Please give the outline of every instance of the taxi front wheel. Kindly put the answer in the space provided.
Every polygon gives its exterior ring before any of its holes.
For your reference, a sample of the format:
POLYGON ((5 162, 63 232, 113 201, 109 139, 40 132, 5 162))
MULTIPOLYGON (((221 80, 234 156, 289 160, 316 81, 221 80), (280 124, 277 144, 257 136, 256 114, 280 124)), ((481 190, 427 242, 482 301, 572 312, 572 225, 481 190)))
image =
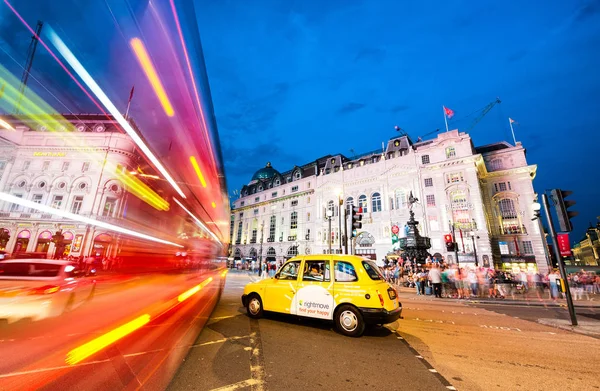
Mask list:
POLYGON ((348 305, 342 305, 336 312, 335 319, 335 323, 338 330, 344 335, 354 337, 358 337, 362 335, 365 329, 365 323, 361 313, 355 307, 348 305))
POLYGON ((248 316, 256 319, 262 317, 263 313, 263 308, 262 301, 259 295, 255 294, 251 294, 248 298, 247 305, 246 307, 248 316))

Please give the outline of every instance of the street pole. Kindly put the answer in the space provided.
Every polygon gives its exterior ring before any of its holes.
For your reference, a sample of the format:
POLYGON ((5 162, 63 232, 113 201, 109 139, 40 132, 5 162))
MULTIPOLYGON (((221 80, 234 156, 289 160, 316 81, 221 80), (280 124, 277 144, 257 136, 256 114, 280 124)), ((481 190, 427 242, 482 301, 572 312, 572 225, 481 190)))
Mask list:
POLYGON ((563 260, 559 250, 558 245, 556 234, 554 228, 553 222, 551 216, 549 212, 549 205, 547 196, 544 192, 542 195, 542 202, 547 219, 548 224, 551 237, 554 249, 555 255, 557 259, 561 275, 564 282, 565 292, 567 303, 572 325, 574 326, 578 325, 569 286, 566 272, 563 260))
POLYGON ((475 235, 472 235, 473 248, 475 261, 475 266, 478 267, 478 260, 476 248, 475 241, 475 235))
POLYGON ((455 231, 454 223, 451 223, 452 232, 452 236, 454 247, 454 252, 459 273, 460 275, 460 265, 458 255, 458 247, 456 242, 455 231))
POLYGON ((338 196, 338 219, 339 225, 338 229, 339 241, 339 253, 342 254, 342 239, 341 220, 341 209, 342 201, 340 196, 338 196))
POLYGON ((332 216, 329 216, 328 219, 328 240, 329 254, 331 254, 332 248, 331 228, 331 222, 332 216))
POLYGON ((347 209, 345 206, 344 211, 344 253, 347 254, 348 254, 348 244, 347 225, 347 209))
POLYGON ((263 259, 262 249, 264 236, 264 232, 263 230, 264 224, 261 224, 261 236, 260 243, 259 266, 259 277, 262 273, 262 257, 263 259))

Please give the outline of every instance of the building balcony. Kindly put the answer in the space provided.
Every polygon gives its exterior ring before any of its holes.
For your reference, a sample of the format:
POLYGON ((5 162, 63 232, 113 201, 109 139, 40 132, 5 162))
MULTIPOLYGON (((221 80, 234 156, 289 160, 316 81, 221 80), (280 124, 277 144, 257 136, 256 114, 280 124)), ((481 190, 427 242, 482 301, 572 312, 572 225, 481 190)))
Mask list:
POLYGON ((269 237, 268 239, 267 237, 267 242, 274 242, 275 240, 275 238, 273 237, 269 237))
POLYGON ((257 242, 256 238, 252 238, 250 241, 251 244, 255 244, 257 242))
POLYGON ((241 240, 236 240, 235 243, 236 245, 240 245, 241 244, 241 240))
POLYGON ((297 239, 297 235, 292 235, 294 236, 288 236, 288 241, 295 241, 297 239))
POLYGON ((527 234, 527 231, 524 225, 518 226, 520 225, 513 225, 511 226, 502 226, 498 227, 499 229, 500 234, 504 235, 527 234))

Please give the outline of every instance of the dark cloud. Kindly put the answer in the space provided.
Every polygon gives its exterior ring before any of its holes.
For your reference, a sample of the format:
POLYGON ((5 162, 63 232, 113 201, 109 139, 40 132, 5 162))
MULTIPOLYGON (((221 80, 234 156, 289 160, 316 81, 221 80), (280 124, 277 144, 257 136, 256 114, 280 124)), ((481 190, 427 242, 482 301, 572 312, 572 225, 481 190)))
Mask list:
POLYGON ((396 113, 405 111, 410 109, 410 106, 406 105, 397 105, 393 107, 389 110, 393 113, 396 113))
POLYGON ((345 114, 355 112, 360 110, 366 106, 366 104, 360 103, 350 102, 339 108, 337 112, 340 114, 345 114))
POLYGON ((243 181, 245 176, 248 182, 252 174, 257 170, 265 165, 269 160, 270 162, 279 161, 290 162, 291 166, 287 167, 278 167, 273 163, 274 167, 282 172, 292 168, 293 164, 300 161, 300 156, 292 152, 293 150, 290 145, 279 140, 274 140, 273 142, 250 145, 242 145, 234 139, 229 138, 222 141, 223 153, 226 158, 225 166, 227 175, 231 175, 239 178, 243 181))
POLYGON ((578 10, 575 16, 575 22, 581 22, 593 17, 600 13, 600 1, 596 0, 591 0, 586 4, 578 10))

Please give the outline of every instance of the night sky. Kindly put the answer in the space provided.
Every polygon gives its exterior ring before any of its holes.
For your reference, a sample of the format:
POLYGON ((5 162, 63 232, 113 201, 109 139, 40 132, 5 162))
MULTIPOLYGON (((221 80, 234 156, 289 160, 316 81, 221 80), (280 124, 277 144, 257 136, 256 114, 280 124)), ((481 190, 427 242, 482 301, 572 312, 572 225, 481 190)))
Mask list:
MULTIPOLYGON (((405 2, 376 0, 291 1, 196 0, 197 17, 224 156, 229 193, 249 182, 252 174, 269 160, 281 172, 328 154, 342 153, 348 156, 380 148, 382 142, 395 135, 394 126, 399 125, 414 139, 444 127, 442 104, 456 111, 449 127, 467 131, 483 108, 498 97, 502 100, 470 132, 476 146, 503 140, 512 142, 507 117, 517 120, 516 137, 525 146, 529 163, 539 165, 534 185, 538 192, 555 187, 572 190, 580 216, 575 218, 574 240, 581 238, 586 227, 600 215, 600 196, 598 155, 600 111, 600 0, 507 1, 503 2, 446 1, 405 2)), ((114 25, 103 12, 104 1, 90 1, 91 6, 59 7, 71 1, 16 1, 31 24, 48 14, 66 13, 66 17, 91 20, 77 14, 96 7, 98 23, 79 23, 78 40, 89 35, 91 45, 79 44, 87 56, 105 70, 112 51, 97 45, 116 36, 114 25)), ((5 49, 0 59, 10 70, 7 51, 23 62, 29 36, 0 3, 0 36, 5 49)), ((34 66, 34 73, 53 85, 64 78, 57 67, 44 67, 44 55, 34 66)), ((70 109, 94 110, 67 89, 61 93, 70 109)), ((126 84, 122 77, 105 73, 111 85, 126 84)), ((133 1, 135 9, 144 1, 133 1)))

